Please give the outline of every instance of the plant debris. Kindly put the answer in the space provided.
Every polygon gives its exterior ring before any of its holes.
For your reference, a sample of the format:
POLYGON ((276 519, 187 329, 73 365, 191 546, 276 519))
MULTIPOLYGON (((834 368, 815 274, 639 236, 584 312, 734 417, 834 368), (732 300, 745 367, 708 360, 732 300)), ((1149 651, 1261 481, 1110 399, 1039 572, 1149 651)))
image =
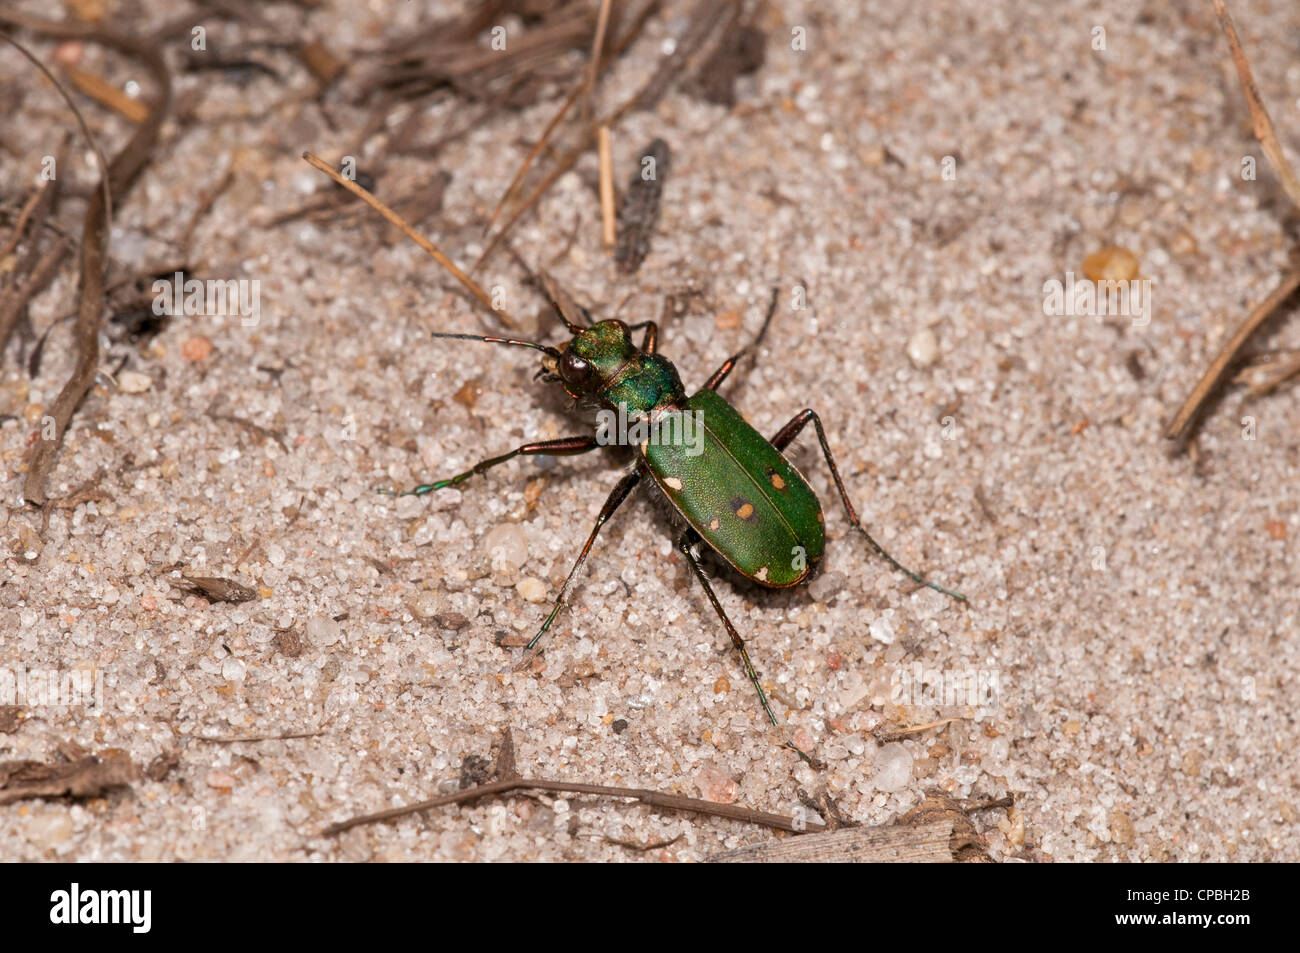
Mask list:
POLYGON ((213 577, 184 576, 169 581, 176 587, 200 595, 214 602, 242 603, 258 598, 257 591, 228 579, 213 577))
POLYGON ((625 274, 636 274, 649 252, 652 237, 659 218, 664 179, 670 167, 670 149, 662 138, 656 138, 642 150, 638 160, 637 169, 629 182, 618 214, 619 232, 615 258, 619 271, 625 274))
POLYGON ((100 796, 113 789, 128 787, 138 779, 139 772, 127 753, 119 749, 105 749, 97 754, 84 756, 68 761, 49 763, 27 760, 0 762, 0 805, 32 798, 56 799, 61 798, 83 799, 100 796))

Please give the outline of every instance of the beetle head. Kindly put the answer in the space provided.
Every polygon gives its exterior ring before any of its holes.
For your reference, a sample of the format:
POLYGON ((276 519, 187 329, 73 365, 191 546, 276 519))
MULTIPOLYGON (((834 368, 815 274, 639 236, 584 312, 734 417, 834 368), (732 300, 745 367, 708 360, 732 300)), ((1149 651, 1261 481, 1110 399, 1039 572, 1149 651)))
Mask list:
POLYGON ((568 394, 575 398, 591 397, 603 390, 617 375, 621 369, 638 351, 631 341, 630 329, 624 322, 615 319, 598 322, 590 327, 569 326, 573 333, 572 339, 559 347, 556 353, 544 355, 542 379, 560 383, 568 394))

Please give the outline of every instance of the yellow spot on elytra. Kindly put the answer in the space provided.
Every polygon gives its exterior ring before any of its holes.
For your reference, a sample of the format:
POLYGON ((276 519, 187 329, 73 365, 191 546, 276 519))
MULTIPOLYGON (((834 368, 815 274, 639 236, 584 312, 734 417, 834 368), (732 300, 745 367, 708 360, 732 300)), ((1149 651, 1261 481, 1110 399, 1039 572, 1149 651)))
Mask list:
POLYGON ((754 508, 753 504, 749 502, 746 502, 736 510, 736 515, 743 520, 747 519, 754 514, 754 508))
POLYGON ((785 482, 779 474, 773 472, 771 475, 771 484, 778 490, 783 490, 787 486, 785 482))
POLYGON ((673 477, 669 477, 665 479, 665 485, 674 490, 680 490, 683 488, 683 484, 680 479, 673 477))
POLYGON ((720 527, 720 520, 716 517, 710 521, 709 526, 710 530, 717 531, 720 527))
POLYGON ((768 579, 768 567, 763 565, 755 574, 754 578, 761 582, 766 582, 768 579))

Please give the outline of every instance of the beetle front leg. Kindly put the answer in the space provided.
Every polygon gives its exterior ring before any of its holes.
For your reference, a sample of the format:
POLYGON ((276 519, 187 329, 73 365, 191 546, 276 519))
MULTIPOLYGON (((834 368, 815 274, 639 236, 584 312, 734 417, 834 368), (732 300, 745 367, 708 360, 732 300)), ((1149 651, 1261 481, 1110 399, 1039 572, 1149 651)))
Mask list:
POLYGON ((419 486, 398 495, 384 489, 379 492, 403 496, 420 495, 457 485, 473 476, 521 455, 551 455, 560 456, 577 455, 597 449, 600 445, 595 436, 575 436, 527 444, 521 446, 505 454, 483 460, 470 469, 453 477, 419 486))
POLYGON ((798 435, 810 420, 813 422, 821 448, 841 500, 852 525, 863 535, 871 547, 896 570, 903 573, 916 582, 961 601, 967 601, 965 596, 937 585, 903 566, 883 549, 864 528, 849 498, 835 462, 822 424, 817 414, 812 409, 804 409, 783 427, 770 441, 778 450, 784 450, 798 435))

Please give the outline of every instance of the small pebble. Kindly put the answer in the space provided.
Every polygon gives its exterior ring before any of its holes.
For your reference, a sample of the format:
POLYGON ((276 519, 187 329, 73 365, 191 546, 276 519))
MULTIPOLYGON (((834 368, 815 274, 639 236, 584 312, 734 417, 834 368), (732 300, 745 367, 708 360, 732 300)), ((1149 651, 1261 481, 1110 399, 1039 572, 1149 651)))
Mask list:
POLYGON ((1110 818, 1110 831, 1112 839, 1120 845, 1128 845, 1133 842, 1135 835, 1134 827, 1127 814, 1121 811, 1113 811, 1110 818))
POLYGON ((1180 230, 1174 237, 1170 244, 1170 249, 1174 254, 1182 256, 1195 256, 1199 250, 1198 242, 1192 234, 1185 230, 1180 230))
POLYGON ((881 616, 875 619, 869 624, 869 631, 873 639, 883 644, 888 645, 893 644, 897 637, 889 618, 881 616))
POLYGON ((208 358, 214 349, 211 340, 202 335, 188 338, 182 345, 182 354, 185 359, 192 362, 200 362, 208 358))
POLYGON ((152 380, 147 375, 132 371, 124 371, 118 377, 119 388, 123 393, 134 394, 144 393, 152 387, 152 380))
POLYGON ((546 485, 547 481, 541 478, 529 481, 526 485, 523 493, 524 499, 527 504, 533 504, 537 502, 541 495, 546 485))
POLYGON ((1114 280, 1125 281, 1136 278, 1139 268, 1138 260, 1135 254, 1128 249, 1118 246, 1107 246, 1085 257, 1082 268, 1086 277, 1094 281, 1114 280))
POLYGON ((218 790, 230 791, 236 784, 236 779, 228 773, 216 770, 211 770, 206 777, 206 782, 208 786, 218 790))
POLYGON ((528 559, 528 543, 526 534, 518 523, 506 523, 494 527, 487 535, 480 549, 487 555, 493 573, 501 575, 505 581, 513 582, 528 559))
POLYGON ((904 746, 897 742, 883 745, 876 754, 873 782, 876 789, 882 792, 893 792, 905 788, 913 777, 913 759, 904 746))
POLYGON ((712 802, 725 804, 734 803, 739 795, 739 784, 717 766, 712 764, 705 764, 696 779, 696 783, 703 798, 712 802))
POLYGON ((82 41, 66 41, 56 46, 54 52, 53 57, 55 61, 63 65, 75 65, 83 58, 85 46, 82 41))
POLYGON ((414 617, 423 620, 431 619, 438 615, 441 608, 441 600, 437 592, 427 590, 419 593, 408 602, 408 607, 414 617))
POLYGON ((546 586, 541 580, 534 577, 525 577, 518 582, 515 588, 519 594, 527 601, 535 603, 543 601, 547 594, 546 586))
POLYGON ((317 616, 310 619, 306 624, 306 634, 309 640, 317 646, 326 647, 337 643, 340 639, 342 634, 340 626, 333 619, 323 616, 317 616))
POLYGON ((278 633, 276 641, 278 650, 284 655, 291 658, 300 656, 304 647, 300 634, 290 629, 278 633))
POLYGON ((847 577, 842 573, 835 571, 823 572, 815 577, 809 585, 809 593, 813 600, 823 605, 828 604, 842 591, 847 582, 847 577))
POLYGON ((29 838, 35 843, 48 848, 68 840, 74 832, 74 826, 65 808, 57 807, 33 815, 26 825, 29 838))
POLYGON ((999 822, 998 827, 1003 830, 1008 846, 1015 850, 1023 846, 1026 833, 1026 826, 1024 814, 1019 809, 1012 807, 1008 812, 1006 819, 999 822))
POLYGON ((939 343, 936 335, 930 328, 923 328, 912 335, 907 344, 907 353, 913 364, 919 368, 932 365, 937 359, 939 355, 939 343))

